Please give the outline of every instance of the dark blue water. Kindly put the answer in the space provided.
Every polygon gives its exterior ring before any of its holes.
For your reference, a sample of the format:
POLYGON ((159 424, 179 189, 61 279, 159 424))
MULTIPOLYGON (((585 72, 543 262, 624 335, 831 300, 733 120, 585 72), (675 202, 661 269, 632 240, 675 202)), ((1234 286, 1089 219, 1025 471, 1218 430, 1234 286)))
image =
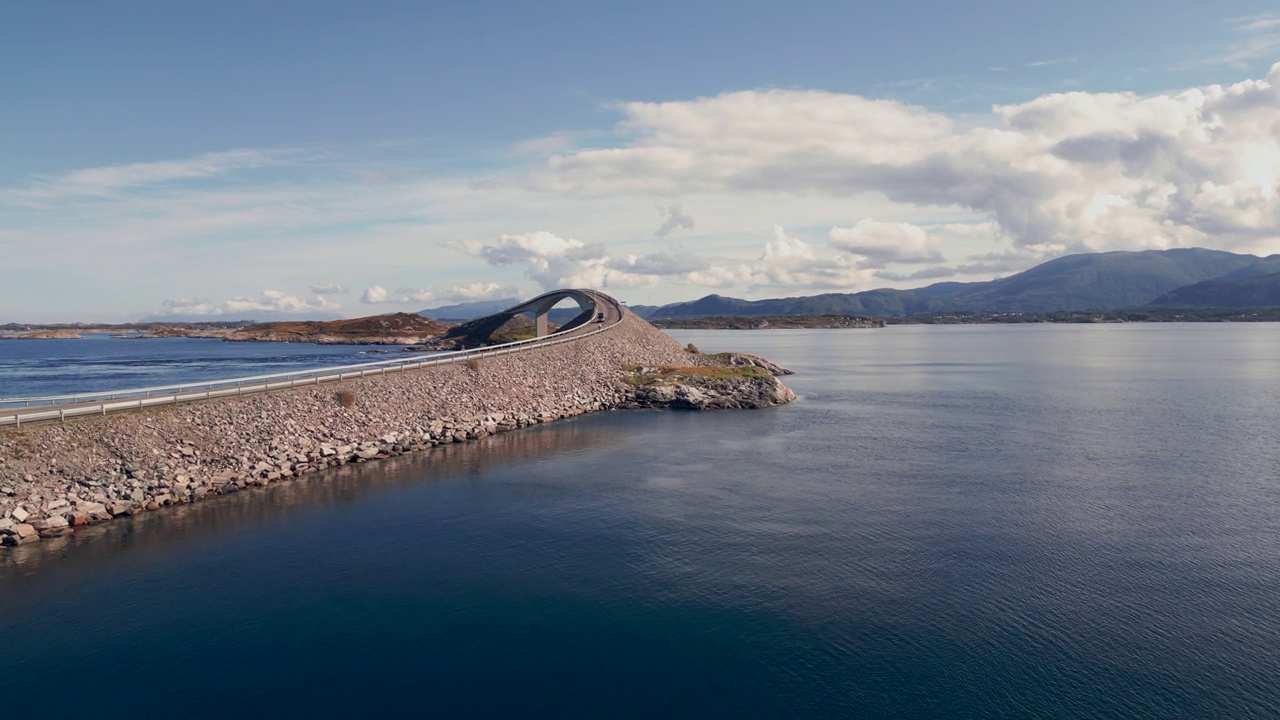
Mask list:
POLYGON ((381 348, 374 346, 332 346, 284 343, 234 343, 211 339, 164 338, 160 339, 122 339, 100 334, 86 334, 83 339, 15 340, 0 341, 0 397, 25 397, 135 388, 223 379, 401 357, 401 348, 381 348))
POLYGON ((42 715, 124 717, 158 709, 193 718, 231 715, 507 717, 1259 718, 1280 716, 1280 332, 1275 325, 1146 325, 1091 327, 919 327, 864 331, 678 332, 704 349, 753 350, 794 367, 798 403, 770 411, 710 413, 610 412, 116 523, 0 555, 0 707, 40 706, 42 715))

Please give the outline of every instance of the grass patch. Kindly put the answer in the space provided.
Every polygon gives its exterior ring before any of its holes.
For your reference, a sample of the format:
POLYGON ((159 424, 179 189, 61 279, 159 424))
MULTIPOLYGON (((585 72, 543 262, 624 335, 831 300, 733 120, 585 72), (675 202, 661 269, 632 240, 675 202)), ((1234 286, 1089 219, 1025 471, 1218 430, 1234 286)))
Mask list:
POLYGON ((0 457, 6 461, 26 459, 34 453, 34 445, 25 427, 14 426, 4 427, 6 439, 13 443, 6 446, 0 446, 0 457))
POLYGON ((532 339, 536 337, 536 327, 530 326, 512 330, 495 332, 490 336, 490 340, 495 344, 532 339))
POLYGON ((759 368, 752 366, 692 366, 688 367, 672 366, 664 366, 649 368, 643 368, 636 366, 624 366, 629 374, 622 379, 628 384, 637 387, 645 387, 668 383, 677 383, 683 380, 701 379, 706 380, 735 380, 765 378, 772 378, 771 374, 759 368))
POLYGON ((725 352, 717 353, 705 355, 706 358, 725 366, 729 366, 733 357, 742 355, 741 353, 725 352))

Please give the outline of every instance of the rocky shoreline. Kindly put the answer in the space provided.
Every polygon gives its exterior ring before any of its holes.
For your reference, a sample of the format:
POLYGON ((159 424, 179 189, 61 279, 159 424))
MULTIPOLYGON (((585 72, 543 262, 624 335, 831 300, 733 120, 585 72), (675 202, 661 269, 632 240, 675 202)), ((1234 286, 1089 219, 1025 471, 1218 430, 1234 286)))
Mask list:
POLYGON ((44 329, 13 333, 0 333, 0 340, 33 340, 56 339, 82 339, 83 335, 78 332, 72 330, 58 329, 44 329))
POLYGON ((796 396, 773 376, 784 371, 761 359, 735 355, 710 356, 683 346, 628 311, 622 323, 609 332, 572 342, 522 353, 394 375, 369 377, 328 386, 289 389, 272 393, 0 431, 0 545, 13 546, 72 533, 76 528, 274 483, 333 467, 377 460, 602 410, 628 408, 724 409, 766 407, 792 401, 796 396))
POLYGON ((795 399, 795 393, 777 380, 775 375, 791 373, 778 367, 778 372, 763 369, 752 361, 777 368, 768 361, 748 355, 728 354, 740 363, 735 364, 683 367, 637 367, 623 380, 633 387, 620 407, 699 410, 730 409, 756 409, 789 403, 795 399))

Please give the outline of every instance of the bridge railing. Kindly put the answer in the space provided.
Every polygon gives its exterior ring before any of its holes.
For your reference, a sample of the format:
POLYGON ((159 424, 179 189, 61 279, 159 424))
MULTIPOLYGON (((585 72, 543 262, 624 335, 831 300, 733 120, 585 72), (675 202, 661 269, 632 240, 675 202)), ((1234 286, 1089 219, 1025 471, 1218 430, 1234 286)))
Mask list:
POLYGON ((140 409, 163 405, 171 405, 223 397, 248 395, 275 390, 321 384, 458 363, 471 359, 517 353, 578 340, 605 332, 616 326, 617 321, 585 333, 580 332, 581 327, 545 336, 478 348, 437 353, 424 358, 420 356, 204 382, 52 396, 13 398, 0 398, 0 407, 11 411, 0 410, 0 426, 9 426, 140 409))

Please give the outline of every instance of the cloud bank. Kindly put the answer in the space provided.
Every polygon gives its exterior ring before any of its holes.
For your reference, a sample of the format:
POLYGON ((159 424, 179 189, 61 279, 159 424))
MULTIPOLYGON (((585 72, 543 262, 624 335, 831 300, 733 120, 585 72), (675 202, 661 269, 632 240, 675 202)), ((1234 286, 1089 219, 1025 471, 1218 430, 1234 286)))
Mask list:
POLYGON ((521 235, 503 235, 494 243, 469 243, 468 249, 494 266, 521 265, 527 267, 526 274, 545 290, 564 287, 627 288, 654 286, 664 280, 678 284, 723 288, 741 286, 749 288, 786 287, 838 288, 861 287, 875 280, 876 272, 863 266, 870 261, 866 256, 845 252, 833 256, 796 237, 789 236, 781 226, 774 226, 774 240, 766 242, 762 254, 753 262, 710 261, 693 254, 658 252, 643 255, 613 255, 601 242, 590 245, 543 231, 521 235))
POLYGON ((524 234, 504 234, 492 243, 472 242, 462 244, 464 249, 481 258, 493 267, 520 266, 525 267, 525 274, 545 289, 569 287, 594 288, 633 287, 656 284, 661 273, 653 271, 666 260, 661 257, 612 259, 602 243, 587 243, 571 238, 562 238, 548 231, 538 231, 524 234), (636 264, 644 264, 645 268, 640 273, 636 271, 636 264))
POLYGON ((492 282, 474 282, 441 289, 431 288, 414 289, 410 288, 398 288, 394 294, 379 285, 369 286, 362 294, 360 302, 366 304, 418 305, 425 304, 451 304, 503 299, 519 296, 520 292, 517 288, 492 282))
MULTIPOLYGON (((388 164, 346 149, 245 149, 28 177, 0 191, 0 317, 27 320, 35 297, 74 321, 89 307, 120 313, 154 306, 164 296, 173 314, 333 311, 347 290, 368 311, 526 295, 519 287, 599 286, 642 301, 672 301, 713 289, 752 294, 864 289, 947 278, 988 279, 1070 252, 1199 246, 1263 254, 1280 252, 1280 63, 1256 79, 1142 95, 1118 92, 1056 92, 965 117, 903 102, 818 90, 752 90, 667 102, 635 102, 612 106, 623 118, 611 134, 594 134, 588 149, 566 134, 510 161, 512 166, 434 175, 430 158, 410 158, 402 148, 388 164), (52 268, 76 279, 77 296, 47 292, 52 268), (135 274, 151 281, 121 287, 113 278, 135 274)), ((1231 20, 1239 59, 1275 51, 1280 15, 1231 20)))
POLYGON ((225 317, 231 319, 243 319, 251 317, 255 313, 290 314, 303 314, 336 310, 341 307, 318 295, 309 299, 302 299, 277 290, 265 290, 258 294, 235 297, 218 304, 206 299, 175 297, 164 300, 162 315, 225 317))
MULTIPOLYGON (((1280 67, 1277 63, 1264 78, 1144 97, 1129 93, 1058 93, 995 109, 987 120, 961 119, 901 102, 811 90, 739 91, 690 101, 625 103, 619 132, 628 140, 620 147, 586 150, 554 157, 524 180, 530 188, 585 195, 636 194, 677 197, 700 193, 853 195, 877 191, 893 201, 921 207, 960 207, 988 217, 1014 246, 1041 254, 1204 245, 1239 251, 1277 250, 1280 239, 1280 67)), ((917 236, 871 239, 867 227, 856 240, 847 232, 832 233, 833 243, 877 259, 928 257, 917 236)))
POLYGON ((350 291, 344 286, 340 284, 317 284, 309 286, 309 290, 314 294, 319 295, 346 294, 350 291))
POLYGON ((167 185, 175 182, 208 179, 243 170, 256 170, 284 165, 304 157, 304 153, 298 149, 281 148, 277 149, 241 149, 207 153, 186 159, 135 163, 82 169, 56 176, 38 176, 30 187, 19 189, 0 189, 0 204, 42 207, 53 201, 75 198, 105 198, 125 192, 167 185))

